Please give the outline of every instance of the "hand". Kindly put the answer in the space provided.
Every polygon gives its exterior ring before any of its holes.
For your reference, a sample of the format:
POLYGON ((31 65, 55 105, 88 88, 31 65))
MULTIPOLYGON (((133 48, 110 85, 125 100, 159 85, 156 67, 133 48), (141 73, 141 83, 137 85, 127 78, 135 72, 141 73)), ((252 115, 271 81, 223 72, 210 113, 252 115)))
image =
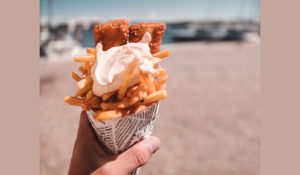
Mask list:
POLYGON ((97 142, 97 137, 94 132, 88 120, 86 112, 82 112, 81 114, 79 126, 77 136, 74 147, 73 153, 69 170, 69 175, 84 175, 88 174, 97 175, 107 175, 105 174, 114 175, 127 175, 136 169, 146 164, 151 157, 160 147, 160 142, 158 138, 152 136, 143 140, 136 144, 126 151, 121 154, 117 156, 113 155, 106 150, 105 146, 101 143, 97 142))

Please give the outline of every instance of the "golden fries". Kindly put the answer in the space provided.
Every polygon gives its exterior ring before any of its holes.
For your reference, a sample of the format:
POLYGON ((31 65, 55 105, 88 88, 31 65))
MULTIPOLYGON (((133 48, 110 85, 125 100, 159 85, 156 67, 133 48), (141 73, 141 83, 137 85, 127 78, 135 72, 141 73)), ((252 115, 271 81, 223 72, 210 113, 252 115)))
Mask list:
POLYGON ((133 91, 135 91, 138 87, 138 85, 134 85, 136 86, 133 86, 129 88, 128 89, 126 95, 128 97, 130 97, 132 95, 133 91))
POLYGON ((97 121, 101 121, 111 119, 116 119, 122 117, 125 112, 122 110, 110 110, 106 111, 97 111, 95 115, 94 114, 94 119, 97 121))
POLYGON ((131 99, 130 97, 129 105, 132 106, 137 103, 139 102, 139 98, 137 97, 132 97, 131 99))
POLYGON ((123 98, 123 100, 118 102, 102 102, 101 104, 101 108, 104 110, 118 109, 122 109, 130 107, 129 106, 129 99, 127 98, 123 98))
POLYGON ((106 110, 119 109, 118 104, 119 106, 119 102, 102 102, 100 106, 101 106, 102 110, 106 110))
POLYGON ((158 60, 153 60, 154 69, 155 68, 157 68, 158 64, 161 63, 162 60, 160 59, 158 60))
POLYGON ((83 56, 75 55, 73 58, 74 61, 77 62, 94 62, 96 58, 95 55, 91 55, 83 56))
POLYGON ((82 110, 87 111, 89 111, 91 109, 88 105, 87 107, 84 103, 84 105, 81 105, 82 110))
POLYGON ((144 105, 140 105, 138 106, 135 108, 134 108, 132 112, 135 113, 140 111, 146 108, 148 106, 144 105))
POLYGON ((65 102, 71 105, 82 106, 80 105, 84 104, 84 100, 82 99, 77 98, 75 97, 69 96, 65 96, 63 99, 65 102))
POLYGON ((126 92, 132 77, 134 71, 137 65, 138 61, 139 60, 135 59, 128 65, 129 66, 125 69, 123 77, 118 93, 118 100, 122 100, 125 95, 126 92))
POLYGON ((101 98, 97 96, 93 96, 90 100, 87 100, 87 104, 89 104, 89 105, 97 103, 101 101, 101 98))
POLYGON ((144 23, 130 26, 129 33, 129 42, 137 42, 141 39, 145 32, 151 33, 152 39, 149 44, 151 55, 146 56, 146 59, 148 59, 152 62, 155 73, 146 73, 139 69, 138 68, 138 59, 135 58, 125 69, 122 75, 122 80, 119 89, 99 96, 94 95, 93 89, 92 68, 96 60, 97 52, 104 52, 112 47, 122 45, 128 43, 128 24, 127 20, 117 20, 115 21, 95 26, 93 30, 95 39, 95 48, 86 48, 86 56, 76 55, 72 58, 76 62, 82 62, 82 65, 78 69, 81 74, 81 76, 75 72, 72 72, 72 77, 76 82, 78 89, 75 96, 65 96, 62 100, 71 105, 80 106, 85 111, 94 110, 96 113, 93 118, 97 121, 101 121, 111 119, 115 119, 141 111, 167 97, 167 92, 165 89, 165 84, 168 78, 166 70, 162 68, 158 68, 163 59, 164 58, 170 56, 170 50, 159 51, 162 37, 166 26, 164 23, 144 23), (132 85, 133 78, 135 71, 139 71, 138 81, 132 85), (123 29, 120 33, 119 29, 123 29))
POLYGON ((167 76, 164 76, 158 79, 155 79, 154 82, 155 87, 157 91, 164 89, 164 85, 166 82, 168 78, 167 76))
POLYGON ((91 82, 92 82, 92 78, 90 75, 88 76, 87 77, 82 79, 76 83, 79 89, 80 87, 80 89, 83 88, 85 86, 87 86, 85 85, 91 82))
POLYGON ((78 97, 78 96, 82 96, 88 91, 92 89, 92 84, 88 84, 88 85, 78 90, 75 96, 78 97))
POLYGON ((158 52, 153 54, 152 56, 154 57, 161 58, 161 59, 169 56, 170 55, 170 51, 169 50, 165 50, 165 51, 158 52))
POLYGON ((79 81, 82 79, 80 77, 77 73, 73 72, 72 71, 72 76, 74 80, 78 82, 79 81))
POLYGON ((129 105, 133 105, 143 98, 147 96, 147 88, 145 84, 142 84, 138 86, 137 87, 133 93, 129 96, 130 100, 129 101, 129 105))
POLYGON ((140 71, 141 73, 144 79, 144 80, 148 87, 148 93, 151 94, 155 92, 156 92, 155 87, 153 83, 153 76, 152 78, 151 74, 148 74, 144 73, 141 69, 140 71))
POLYGON ((147 104, 151 103, 156 102, 165 98, 166 98, 167 94, 166 90, 161 90, 156 92, 152 94, 150 94, 150 95, 146 97, 142 100, 141 101, 142 104, 147 104))
POLYGON ((84 79, 80 80, 77 84, 77 85, 79 88, 79 89, 76 94, 75 96, 82 96, 88 91, 92 89, 93 81, 91 77, 92 76, 88 76, 84 79))
POLYGON ((89 76, 91 74, 91 70, 92 66, 91 62, 86 62, 82 64, 82 67, 89 76))
POLYGON ((90 100, 93 96, 94 95, 92 89, 88 91, 85 98, 86 100, 90 100))
POLYGON ((118 91, 114 91, 112 92, 106 93, 102 95, 102 100, 105 101, 106 101, 118 91))
POLYGON ((167 76, 167 71, 166 73, 165 69, 164 69, 160 68, 162 69, 157 69, 155 74, 153 74, 154 79, 156 77, 167 76))
POLYGON ((87 71, 82 67, 84 66, 81 66, 77 69, 83 74, 81 75, 86 75, 87 71))
POLYGON ((87 48, 86 51, 87 53, 92 55, 96 55, 96 50, 92 48, 87 48))
POLYGON ((100 108, 101 106, 101 98, 96 96, 93 96, 92 98, 85 102, 86 105, 91 108, 100 108))
POLYGON ((83 88, 86 81, 86 78, 84 78, 82 79, 75 84, 79 87, 77 88, 83 88))

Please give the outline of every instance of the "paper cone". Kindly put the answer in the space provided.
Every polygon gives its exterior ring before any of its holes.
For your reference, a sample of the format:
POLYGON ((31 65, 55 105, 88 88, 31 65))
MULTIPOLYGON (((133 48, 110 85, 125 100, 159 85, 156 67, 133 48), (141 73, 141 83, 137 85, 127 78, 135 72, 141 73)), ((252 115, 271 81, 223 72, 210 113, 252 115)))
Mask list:
MULTIPOLYGON (((153 127, 157 114, 159 106, 159 102, 146 108, 138 112, 118 119, 106 120, 101 122, 95 121, 93 117, 95 114, 95 112, 91 110, 87 112, 89 120, 94 129, 95 132, 99 139, 112 153, 116 155, 121 153, 125 151, 133 145, 143 139, 150 136, 152 132, 153 127)), ((138 169, 131 174, 139 174, 139 169, 138 169)))

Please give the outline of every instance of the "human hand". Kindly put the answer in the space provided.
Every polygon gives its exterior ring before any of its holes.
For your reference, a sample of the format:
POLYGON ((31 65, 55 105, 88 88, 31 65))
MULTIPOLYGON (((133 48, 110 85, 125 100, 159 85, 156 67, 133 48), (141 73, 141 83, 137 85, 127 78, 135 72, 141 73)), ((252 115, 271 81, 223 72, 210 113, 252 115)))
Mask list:
POLYGON ((79 126, 77 136, 74 147, 71 163, 69 170, 69 175, 83 175, 87 174, 98 175, 127 175, 136 169, 146 164, 154 153, 160 148, 160 140, 156 137, 152 136, 141 141, 130 148, 128 150, 117 156, 113 155, 108 152, 103 144, 97 141, 97 137, 94 132, 88 120, 86 112, 82 112, 80 118, 79 126))

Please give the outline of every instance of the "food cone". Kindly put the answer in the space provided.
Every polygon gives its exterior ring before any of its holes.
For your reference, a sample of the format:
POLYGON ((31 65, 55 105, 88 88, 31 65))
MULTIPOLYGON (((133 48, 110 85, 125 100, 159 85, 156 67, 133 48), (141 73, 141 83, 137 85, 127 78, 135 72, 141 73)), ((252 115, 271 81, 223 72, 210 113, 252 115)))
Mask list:
MULTIPOLYGON (((157 114, 159 106, 159 102, 146 108, 138 112, 118 119, 106 120, 101 122, 94 120, 93 116, 95 115, 95 112, 91 110, 87 112, 89 120, 98 138, 112 153, 116 155, 122 153, 136 143, 145 138, 150 136, 152 132, 153 127, 157 114)), ((139 174, 139 168, 137 170, 131 174, 139 174)))

